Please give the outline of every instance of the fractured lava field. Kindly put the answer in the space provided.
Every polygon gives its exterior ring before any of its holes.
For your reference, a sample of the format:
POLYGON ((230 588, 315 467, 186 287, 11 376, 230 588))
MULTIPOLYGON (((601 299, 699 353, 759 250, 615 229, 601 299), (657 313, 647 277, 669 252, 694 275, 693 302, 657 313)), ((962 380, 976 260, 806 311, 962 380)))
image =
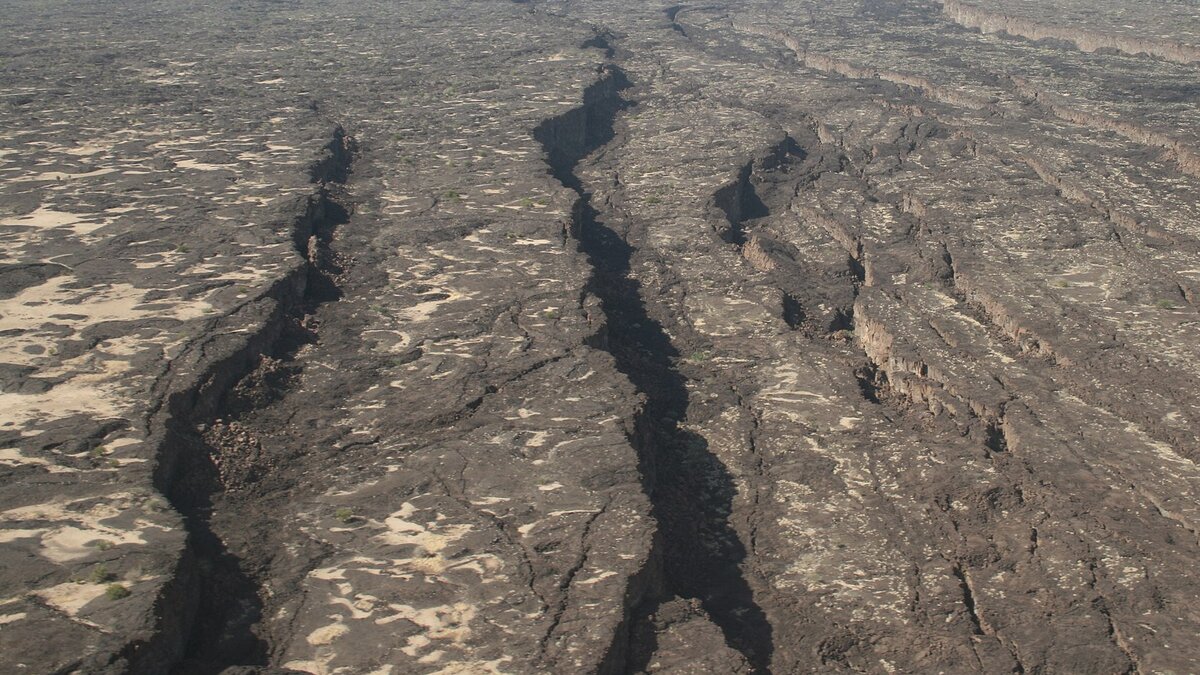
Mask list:
POLYGON ((0 663, 10 673, 292 673, 377 675, 523 673, 1192 673, 1200 670, 1200 15, 1196 0, 735 0, 673 5, 623 0, 0 0, 0 663))

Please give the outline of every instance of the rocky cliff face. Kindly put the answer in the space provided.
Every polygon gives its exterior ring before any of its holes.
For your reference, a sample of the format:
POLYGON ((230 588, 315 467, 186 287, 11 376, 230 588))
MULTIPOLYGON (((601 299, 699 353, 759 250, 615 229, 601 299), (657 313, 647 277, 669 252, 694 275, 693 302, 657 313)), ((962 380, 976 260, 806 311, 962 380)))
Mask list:
POLYGON ((1200 62, 1200 47, 1173 40, 1150 36, 1114 34, 1090 29, 1086 26, 1064 26, 1001 11, 997 11, 959 0, 945 0, 942 4, 944 14, 953 21, 965 27, 979 30, 985 33, 1003 33, 1031 40, 1054 40, 1065 41, 1086 52, 1095 52, 1101 50, 1112 50, 1132 55, 1147 55, 1182 64, 1200 62))

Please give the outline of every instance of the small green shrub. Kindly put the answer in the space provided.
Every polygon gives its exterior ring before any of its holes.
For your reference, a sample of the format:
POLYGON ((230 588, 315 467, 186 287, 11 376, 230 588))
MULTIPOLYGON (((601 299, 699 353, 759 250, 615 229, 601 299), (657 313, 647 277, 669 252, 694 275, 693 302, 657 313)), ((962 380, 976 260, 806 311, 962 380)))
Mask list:
POLYGON ((337 509, 334 514, 337 519, 343 523, 347 523, 355 519, 353 511, 349 508, 343 507, 337 509))
POLYGON ((114 601, 123 599, 130 596, 131 592, 124 585, 117 583, 112 583, 105 590, 105 594, 107 598, 114 601))
POLYGON ((104 564, 98 564, 92 571, 89 577, 92 583, 101 584, 111 580, 115 577, 109 572, 104 564))
POLYGON ((1155 302, 1155 306, 1161 309, 1171 310, 1175 308, 1174 302, 1168 299, 1161 299, 1155 302))

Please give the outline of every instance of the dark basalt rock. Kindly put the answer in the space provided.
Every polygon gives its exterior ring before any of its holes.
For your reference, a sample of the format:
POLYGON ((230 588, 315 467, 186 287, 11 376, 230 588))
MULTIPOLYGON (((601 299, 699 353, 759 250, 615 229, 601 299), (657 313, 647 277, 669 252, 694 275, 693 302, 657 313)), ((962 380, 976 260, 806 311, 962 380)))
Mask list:
POLYGON ((6 6, 0 104, 0 650, 11 670, 68 673, 398 673, 1188 672, 1194 669, 1198 501, 1200 190, 1195 17, 1170 4, 1082 3, 762 2, 662 6, 606 1, 269 0, 198 5, 174 2, 6 6))

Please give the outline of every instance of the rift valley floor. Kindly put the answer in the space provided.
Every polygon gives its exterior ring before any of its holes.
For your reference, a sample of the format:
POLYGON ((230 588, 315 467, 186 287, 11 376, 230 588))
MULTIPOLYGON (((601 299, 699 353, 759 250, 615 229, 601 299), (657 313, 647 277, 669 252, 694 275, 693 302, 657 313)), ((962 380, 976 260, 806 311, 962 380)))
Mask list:
POLYGON ((627 0, 0 0, 0 664, 6 673, 356 674, 617 673, 1192 673, 1200 670, 1200 10, 1196 0, 735 0, 673 5, 627 0))

